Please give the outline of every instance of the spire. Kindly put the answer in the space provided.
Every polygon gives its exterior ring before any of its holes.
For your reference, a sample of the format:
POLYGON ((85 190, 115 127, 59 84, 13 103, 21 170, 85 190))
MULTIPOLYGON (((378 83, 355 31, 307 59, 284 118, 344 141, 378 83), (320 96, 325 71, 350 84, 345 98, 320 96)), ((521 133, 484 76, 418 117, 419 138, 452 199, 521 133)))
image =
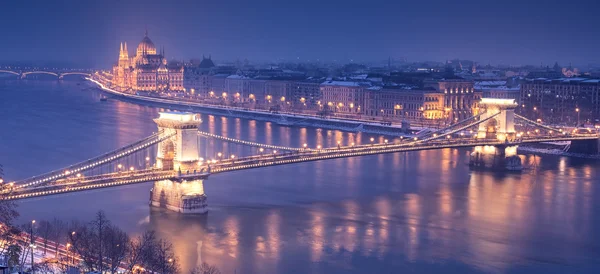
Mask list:
POLYGON ((126 41, 124 44, 124 51, 127 52, 128 52, 127 45, 126 41))
POLYGON ((120 48, 120 55, 122 55, 123 51, 123 44, 121 41, 120 48))
POLYGON ((147 25, 145 28, 145 36, 147 37, 148 36, 147 25))

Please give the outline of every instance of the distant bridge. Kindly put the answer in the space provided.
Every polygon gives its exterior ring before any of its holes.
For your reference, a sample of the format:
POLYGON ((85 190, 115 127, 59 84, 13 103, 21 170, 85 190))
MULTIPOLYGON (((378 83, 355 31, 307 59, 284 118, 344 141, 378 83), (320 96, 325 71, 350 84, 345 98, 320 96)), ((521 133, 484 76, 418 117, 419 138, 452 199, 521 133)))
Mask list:
POLYGON ((66 72, 56 71, 50 71, 40 70, 26 71, 4 70, 0 70, 0 75, 1 73, 17 75, 20 79, 24 79, 29 75, 42 74, 54 76, 58 78, 59 79, 63 79, 64 76, 74 75, 78 75, 86 77, 90 77, 91 75, 90 73, 82 72, 70 71, 66 72))
POLYGON ((515 168, 521 165, 520 158, 515 154, 519 144, 566 141, 586 143, 598 150, 599 136, 597 132, 580 133, 576 131, 569 131, 538 123, 513 113, 516 104, 512 100, 494 99, 483 99, 481 103, 486 110, 478 115, 466 119, 443 129, 408 137, 401 137, 395 142, 384 141, 376 144, 372 138, 369 144, 347 144, 324 148, 320 146, 310 148, 305 144, 299 147, 292 147, 254 142, 198 131, 198 127, 201 122, 197 115, 189 113, 171 112, 161 113, 159 118, 155 120, 159 129, 156 133, 129 145, 79 163, 50 172, 23 180, 6 184, 0 194, 4 194, 4 199, 21 199, 108 187, 153 181, 158 182, 171 182, 168 187, 182 191, 181 197, 191 197, 204 194, 204 188, 201 182, 212 174, 271 166, 330 159, 389 153, 449 148, 475 147, 471 157, 474 165, 510 165, 515 168), (221 153, 208 153, 207 150, 220 147, 215 142, 244 147, 254 150, 247 156, 225 155, 221 153), (200 139, 206 140, 205 158, 201 157, 200 139), (177 187, 188 182, 195 182, 199 184, 193 187, 177 187), (156 157, 150 157, 149 151, 152 147, 156 153, 156 157), (522 125, 520 132, 515 129, 515 121, 522 125))

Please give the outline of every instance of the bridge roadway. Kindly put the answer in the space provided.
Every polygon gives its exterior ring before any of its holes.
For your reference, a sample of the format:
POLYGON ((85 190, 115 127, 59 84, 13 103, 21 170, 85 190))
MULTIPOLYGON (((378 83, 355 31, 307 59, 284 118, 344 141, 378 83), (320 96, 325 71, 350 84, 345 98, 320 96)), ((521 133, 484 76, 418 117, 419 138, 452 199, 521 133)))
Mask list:
POLYGON ((424 143, 412 140, 394 144, 371 144, 351 146, 344 146, 321 149, 291 150, 287 153, 267 153, 234 159, 220 160, 222 161, 208 160, 200 164, 197 170, 185 170, 180 173, 173 170, 159 170, 153 168, 135 171, 126 171, 95 176, 63 179, 35 187, 14 187, 4 199, 16 200, 81 191, 161 180, 189 180, 205 178, 213 174, 263 167, 297 163, 330 159, 390 153, 449 148, 456 148, 491 145, 517 145, 527 143, 552 142, 579 140, 595 140, 599 137, 595 135, 534 137, 524 138, 516 142, 503 142, 495 140, 467 138, 448 138, 428 141, 424 143))
POLYGON ((86 77, 90 77, 91 75, 90 73, 75 71, 46 71, 42 70, 28 71, 22 71, 4 70, 0 69, 0 73, 4 73, 11 74, 19 76, 19 78, 24 78, 28 75, 35 74, 43 74, 55 76, 61 79, 65 76, 72 75, 78 75, 86 77))

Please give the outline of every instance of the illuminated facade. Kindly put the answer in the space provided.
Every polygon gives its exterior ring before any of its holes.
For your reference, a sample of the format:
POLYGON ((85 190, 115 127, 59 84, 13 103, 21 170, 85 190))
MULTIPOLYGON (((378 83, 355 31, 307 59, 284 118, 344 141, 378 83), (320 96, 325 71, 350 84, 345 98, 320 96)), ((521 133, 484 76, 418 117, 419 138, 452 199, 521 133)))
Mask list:
POLYGON ((183 66, 179 64, 168 63, 163 51, 158 54, 154 44, 150 39, 146 32, 145 36, 139 44, 136 50, 135 56, 130 58, 126 42, 121 44, 118 63, 113 69, 112 86, 123 91, 146 91, 150 92, 171 91, 184 91, 183 80, 183 66))

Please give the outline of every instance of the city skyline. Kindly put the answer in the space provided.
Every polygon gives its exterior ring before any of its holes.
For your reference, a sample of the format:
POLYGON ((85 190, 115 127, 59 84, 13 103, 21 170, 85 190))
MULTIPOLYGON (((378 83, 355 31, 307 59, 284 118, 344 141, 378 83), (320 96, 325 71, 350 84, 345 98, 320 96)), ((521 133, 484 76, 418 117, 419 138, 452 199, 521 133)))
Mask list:
POLYGON ((176 5, 154 2, 143 4, 137 1, 80 3, 68 1, 59 4, 23 1, 10 3, 1 16, 3 25, 12 26, 3 30, 12 42, 1 45, 0 60, 30 62, 36 61, 73 62, 95 67, 109 67, 115 63, 113 57, 122 40, 134 44, 142 38, 146 29, 159 47, 168 49, 165 55, 170 59, 186 60, 211 55, 217 60, 227 61, 248 59, 257 62, 295 61, 304 62, 320 61, 345 63, 382 61, 390 57, 395 59, 406 58, 408 62, 425 61, 443 61, 449 59, 470 59, 482 64, 527 65, 553 65, 555 61, 563 65, 586 66, 600 62, 595 52, 593 7, 599 4, 592 1, 582 1, 568 6, 558 1, 550 1, 541 6, 533 1, 521 2, 485 3, 466 1, 451 4, 440 1, 423 3, 378 1, 372 2, 367 6, 358 2, 341 3, 337 1, 286 3, 271 1, 227 1, 223 3, 181 1, 176 5))

